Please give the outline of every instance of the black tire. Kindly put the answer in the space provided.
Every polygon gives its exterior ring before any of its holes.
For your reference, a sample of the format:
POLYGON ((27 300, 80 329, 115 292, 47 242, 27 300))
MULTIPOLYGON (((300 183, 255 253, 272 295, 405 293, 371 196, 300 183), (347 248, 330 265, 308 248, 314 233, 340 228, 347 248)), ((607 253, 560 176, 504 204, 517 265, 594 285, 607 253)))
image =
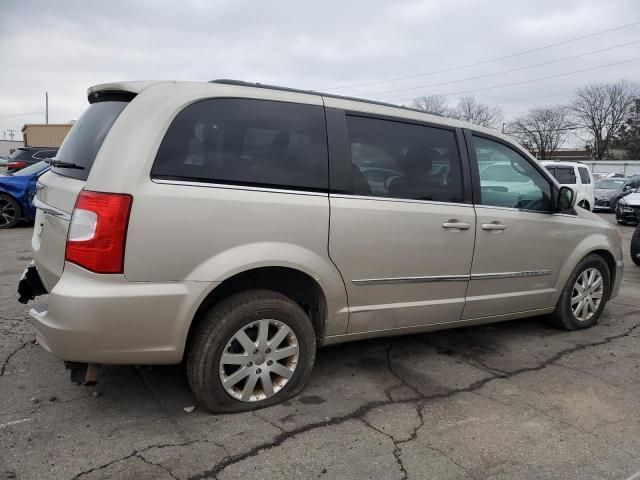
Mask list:
POLYGON ((610 294, 610 273, 609 268, 605 260, 600 256, 596 254, 590 254, 583 258, 578 264, 572 273, 567 282, 557 303, 555 311, 551 314, 551 319, 557 327, 570 331, 588 328, 596 324, 605 306, 610 294), (582 321, 577 319, 572 310, 571 305, 571 300, 573 289, 577 279, 583 272, 590 268, 594 268, 598 270, 602 276, 603 280, 603 287, 602 298, 598 307, 591 318, 582 321))
POLYGON ((15 227, 21 218, 21 209, 19 204, 13 197, 4 194, 0 194, 0 229, 6 229, 15 227))
POLYGON ((197 326, 188 349, 186 364, 188 380, 194 396, 212 412, 217 413, 247 411, 267 407, 284 401, 302 391, 310 375, 315 360, 316 344, 315 332, 308 316, 301 307, 282 294, 267 290, 248 290, 227 297, 205 313, 197 326), (219 374, 222 353, 234 335, 242 328, 262 319, 271 319, 286 324, 294 333, 298 343, 298 358, 293 374, 286 384, 272 396, 264 399, 248 402, 233 398, 224 388, 219 374))
POLYGON ((630 247, 630 253, 632 261, 637 265, 640 266, 640 225, 638 225, 635 230, 632 237, 630 247))
POLYGON ((584 209, 590 211, 590 207, 589 203, 585 200, 583 200, 577 205, 584 209))

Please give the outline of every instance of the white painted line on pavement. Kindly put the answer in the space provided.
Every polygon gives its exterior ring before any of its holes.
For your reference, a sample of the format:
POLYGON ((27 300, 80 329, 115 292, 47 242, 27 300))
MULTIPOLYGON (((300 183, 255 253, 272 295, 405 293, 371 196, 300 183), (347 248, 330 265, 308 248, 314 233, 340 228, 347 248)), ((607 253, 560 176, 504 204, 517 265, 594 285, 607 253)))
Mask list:
POLYGON ((19 420, 7 422, 7 423, 0 424, 0 429, 10 426, 23 423, 32 421, 34 419, 30 418, 26 418, 26 419, 19 420))

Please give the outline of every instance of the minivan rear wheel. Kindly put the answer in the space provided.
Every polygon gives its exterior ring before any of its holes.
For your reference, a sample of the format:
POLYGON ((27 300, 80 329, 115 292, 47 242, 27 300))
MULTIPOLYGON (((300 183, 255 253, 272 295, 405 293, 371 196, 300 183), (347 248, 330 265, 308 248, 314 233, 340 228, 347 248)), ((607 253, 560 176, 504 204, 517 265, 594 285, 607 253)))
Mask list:
POLYGON ((190 386, 197 399, 213 412, 241 412, 265 407, 279 403, 299 393, 303 388, 313 367, 316 347, 314 330, 310 320, 302 308, 285 296, 269 290, 251 290, 235 294, 221 301, 205 313, 197 327, 187 357, 187 373, 190 386))
POLYGON ((556 308, 552 316, 553 321, 558 327, 568 330, 575 330, 588 328, 596 324, 604 308, 610 292, 610 272, 606 261, 600 256, 596 254, 591 254, 582 259, 571 274, 559 299, 556 308))

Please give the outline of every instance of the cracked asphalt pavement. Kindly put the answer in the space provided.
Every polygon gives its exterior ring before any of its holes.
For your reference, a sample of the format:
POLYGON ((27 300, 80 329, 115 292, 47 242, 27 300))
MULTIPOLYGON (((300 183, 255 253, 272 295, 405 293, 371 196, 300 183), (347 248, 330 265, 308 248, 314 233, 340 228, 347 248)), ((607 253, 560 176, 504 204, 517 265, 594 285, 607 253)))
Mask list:
MULTIPOLYGON (((0 232, 0 478, 30 479, 316 479, 627 479, 640 469, 640 269, 632 264, 627 251, 633 228, 620 227, 625 243, 625 273, 620 296, 609 303, 597 327, 576 333, 557 330, 538 318, 417 335, 359 342, 320 349, 311 380, 302 394, 286 403, 252 413, 211 415, 199 408, 188 415, 183 408, 194 404, 182 367, 106 367, 97 388, 71 385, 61 363, 34 343, 34 336, 27 322, 27 308, 15 300, 16 281, 29 260, 30 226, 0 232)), ((602 216, 615 223, 611 215, 602 216)))

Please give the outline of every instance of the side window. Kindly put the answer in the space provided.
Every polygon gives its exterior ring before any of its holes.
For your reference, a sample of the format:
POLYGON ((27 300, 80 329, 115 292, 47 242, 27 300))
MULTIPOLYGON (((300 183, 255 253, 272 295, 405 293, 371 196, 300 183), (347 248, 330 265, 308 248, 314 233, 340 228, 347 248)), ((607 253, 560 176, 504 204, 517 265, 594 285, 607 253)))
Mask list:
POLYGON ((474 136, 474 144, 480 179, 481 204, 484 205, 538 211, 551 211, 551 184, 529 161, 514 150, 498 142, 480 137, 474 136))
POLYGON ((461 167, 455 133, 449 130, 400 122, 354 116, 347 116, 347 122, 351 153, 353 188, 352 192, 357 195, 450 202, 463 202, 461 167))
POLYGON ((578 167, 578 169, 582 184, 589 184, 592 182, 591 181, 588 169, 584 167, 578 167))
POLYGON ((561 185, 572 184, 577 184, 576 180, 575 171, 573 167, 566 167, 556 166, 549 170, 558 181, 561 185))
POLYGON ((248 99, 212 99, 196 103, 184 109, 172 122, 159 148, 152 170, 152 176, 158 178, 188 179, 218 183, 249 185, 301 190, 326 191, 328 187, 328 167, 327 144, 323 107, 318 106, 248 99))

